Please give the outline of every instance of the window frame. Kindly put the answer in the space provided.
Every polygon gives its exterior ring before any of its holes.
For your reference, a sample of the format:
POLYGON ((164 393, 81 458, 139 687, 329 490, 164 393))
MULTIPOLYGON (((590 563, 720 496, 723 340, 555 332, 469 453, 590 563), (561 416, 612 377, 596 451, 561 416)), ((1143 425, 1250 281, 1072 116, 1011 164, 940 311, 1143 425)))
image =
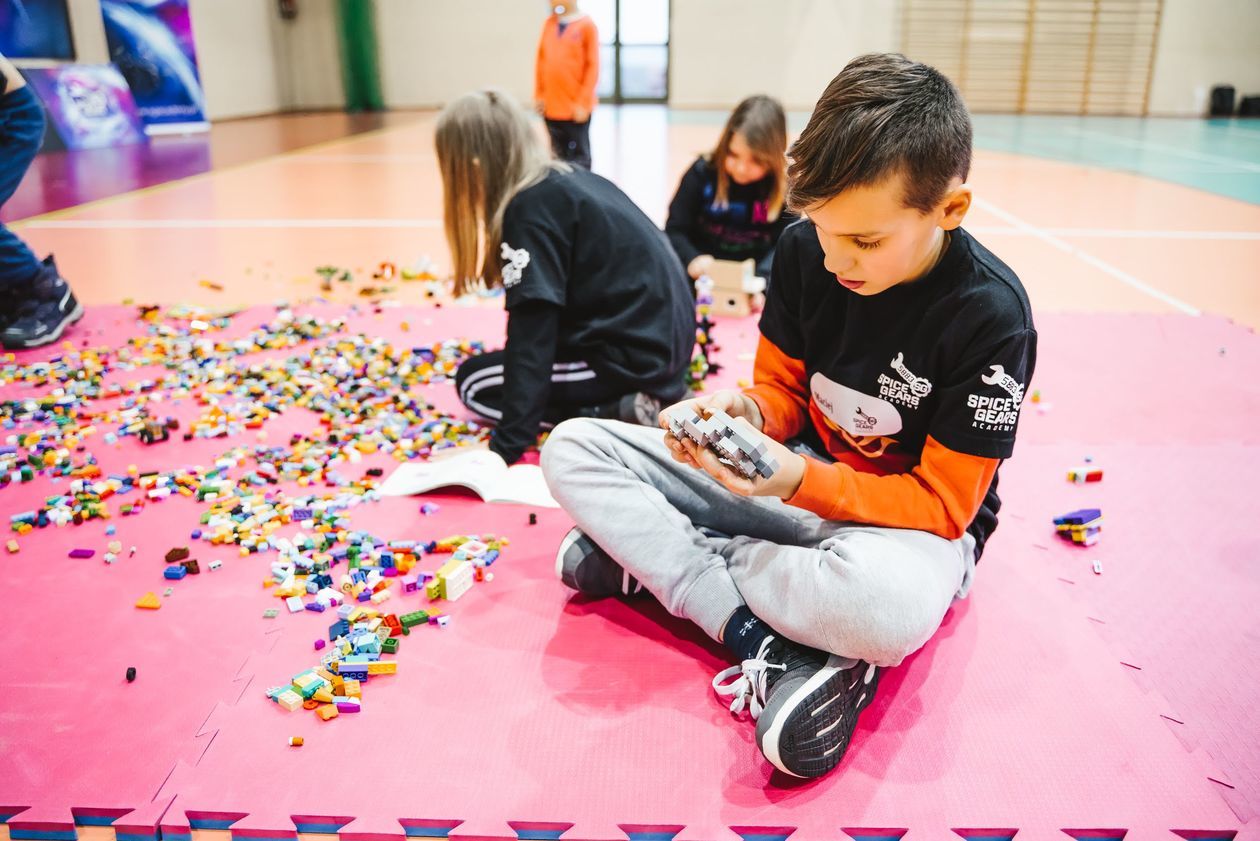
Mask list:
POLYGON ((620 16, 622 4, 633 2, 633 0, 613 0, 614 24, 613 39, 607 43, 601 39, 600 47, 612 47, 613 88, 611 96, 600 98, 600 102, 614 105, 631 104, 668 104, 671 92, 670 70, 672 61, 672 19, 674 8, 674 0, 665 0, 667 7, 667 36, 664 44, 622 44, 620 28, 620 16), (636 47, 645 46, 664 48, 666 57, 665 68, 665 89, 663 97, 627 97, 623 95, 621 54, 622 46, 636 47))

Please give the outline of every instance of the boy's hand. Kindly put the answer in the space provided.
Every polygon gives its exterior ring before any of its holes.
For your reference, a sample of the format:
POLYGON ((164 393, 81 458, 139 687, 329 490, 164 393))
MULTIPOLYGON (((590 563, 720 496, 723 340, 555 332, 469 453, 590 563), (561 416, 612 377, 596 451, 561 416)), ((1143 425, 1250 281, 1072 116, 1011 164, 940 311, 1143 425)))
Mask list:
POLYGON ((746 496, 777 496, 785 499, 795 495, 804 474, 804 458, 760 432, 765 422, 755 401, 740 391, 727 389, 679 402, 663 411, 659 417, 660 426, 666 430, 664 440, 674 459, 679 462, 707 472, 725 487, 735 493, 746 496), (779 468, 770 479, 755 478, 747 479, 720 461, 715 453, 689 439, 679 440, 669 432, 668 413, 676 407, 685 407, 704 417, 712 410, 720 409, 751 429, 755 435, 765 443, 768 454, 778 462, 779 468))
POLYGON ((662 429, 669 431, 668 415, 675 408, 684 407, 704 417, 713 410, 720 410, 735 418, 745 418, 759 432, 765 424, 757 403, 741 391, 736 389, 723 389, 708 394, 686 399, 663 409, 658 416, 658 423, 662 429))
POLYGON ((686 459, 675 454, 675 460, 688 462, 707 473, 731 492, 744 496, 770 496, 786 499, 796 494, 803 478, 805 467, 804 458, 754 428, 746 419, 738 417, 735 422, 747 427, 749 433, 760 439, 768 453, 780 466, 768 480, 755 475, 751 478, 745 478, 732 467, 723 463, 715 452, 688 439, 678 440, 667 434, 667 441, 672 440, 681 450, 686 459))

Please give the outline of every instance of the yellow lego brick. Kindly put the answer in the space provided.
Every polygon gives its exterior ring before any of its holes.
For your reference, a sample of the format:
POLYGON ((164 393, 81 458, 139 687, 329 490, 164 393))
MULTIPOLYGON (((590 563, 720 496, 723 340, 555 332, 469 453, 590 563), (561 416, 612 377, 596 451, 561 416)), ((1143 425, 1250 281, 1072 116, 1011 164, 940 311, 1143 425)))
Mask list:
POLYGON ((336 718, 339 714, 337 707, 333 703, 329 703, 317 708, 316 713, 322 720, 327 721, 331 719, 336 718))
POLYGON ((447 576, 455 572, 463 562, 458 560, 451 560, 438 569, 436 574, 439 579, 447 576))
POLYGON ((303 700, 301 696, 290 689, 287 689, 276 698, 279 705, 289 711, 293 711, 303 706, 303 700))
POLYGON ((368 663, 368 675, 396 674, 397 664, 395 661, 376 661, 368 663))
POLYGON ((313 683, 320 680, 320 678, 313 674, 302 674, 292 680, 292 685, 299 689, 304 689, 313 683))
POLYGON ((361 697, 361 685, 359 680, 349 679, 344 681, 344 693, 346 697, 361 697))

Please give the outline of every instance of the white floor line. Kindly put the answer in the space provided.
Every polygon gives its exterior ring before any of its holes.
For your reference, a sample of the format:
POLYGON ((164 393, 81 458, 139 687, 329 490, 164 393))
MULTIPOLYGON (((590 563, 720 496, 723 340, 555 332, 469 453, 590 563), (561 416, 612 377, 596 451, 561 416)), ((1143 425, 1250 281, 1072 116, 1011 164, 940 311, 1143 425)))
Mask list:
POLYGON ((1054 235, 1033 225, 986 200, 977 198, 974 202, 984 210, 998 216, 1009 224, 1026 232, 1042 240, 1056 248, 1077 258, 1130 286, 1187 314, 1197 316, 1201 314, 1200 310, 1181 300, 1149 285, 1130 274, 1076 247, 1054 235))
POLYGON ((422 154, 409 154, 405 153, 391 154, 322 154, 318 153, 304 154, 300 152, 284 159, 285 163, 422 163, 431 164, 436 161, 436 153, 422 154))
POLYGON ((442 227, 441 219, 376 219, 348 218, 264 219, 94 219, 42 220, 14 223, 13 227, 32 229, 109 229, 124 230, 177 229, 333 229, 342 228, 365 229, 432 229, 442 227))
MULTIPOLYGON (((1173 231, 1130 229, 1084 228, 1040 228, 1040 232, 1054 236, 1111 239, 1141 239, 1247 241, 1260 241, 1260 231, 1205 231, 1185 230, 1173 231)), ((967 230, 975 234, 1000 234, 1034 235, 1031 231, 1010 226, 965 226, 967 230)))
POLYGON ((1195 152, 1161 143, 1118 137, 1102 132, 1084 129, 1066 128, 1063 130, 1080 136, 1135 148, 1156 151, 1184 158, 1221 165, 1250 172, 1260 172, 1260 165, 1227 157, 1195 152))

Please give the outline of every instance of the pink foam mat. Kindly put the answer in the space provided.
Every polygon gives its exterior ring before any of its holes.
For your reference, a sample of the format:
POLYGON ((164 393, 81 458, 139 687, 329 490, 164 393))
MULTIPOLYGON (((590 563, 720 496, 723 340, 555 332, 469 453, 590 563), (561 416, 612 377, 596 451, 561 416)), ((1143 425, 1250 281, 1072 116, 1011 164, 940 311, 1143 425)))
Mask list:
MULTIPOLYGON (((10 580, 35 597, 41 621, 13 621, 6 635, 26 665, 0 673, 0 816, 20 838, 86 821, 83 807, 115 809, 91 820, 173 836, 230 825, 239 839, 321 828, 357 838, 443 833, 466 837, 696 839, 892 837, 1056 837, 1123 828, 1134 838, 1219 837, 1254 835, 1255 663, 1245 646, 1257 638, 1246 560, 1257 553, 1246 527, 1244 475, 1254 475, 1255 336, 1220 320, 1130 316, 1040 317, 1042 344, 1036 387, 1052 409, 1026 412, 1017 456, 1003 470, 1004 522, 988 548, 972 599, 956 607, 930 645, 885 677, 841 770, 821 782, 799 783, 768 773, 747 722, 733 721, 707 688, 726 655, 652 603, 572 600, 551 574, 553 548, 569 522, 561 512, 539 511, 539 526, 526 525, 528 508, 481 505, 468 496, 439 495, 440 513, 421 519, 416 500, 389 500, 352 511, 353 524, 387 537, 430 539, 465 531, 502 533, 513 540, 491 581, 450 607, 449 629, 421 628, 402 641, 398 674, 369 681, 363 713, 322 724, 309 713, 284 713, 261 693, 316 662, 311 641, 327 631, 327 614, 261 615, 278 602, 260 587, 267 561, 224 556, 224 569, 181 581, 157 613, 132 608, 140 593, 163 590, 161 553, 186 541, 200 508, 181 498, 113 522, 138 555, 114 565, 64 559, 71 546, 104 544, 100 524, 28 535, 20 555, 3 558, 10 580), (1097 505, 1108 519, 1101 545, 1092 551, 1057 544, 1048 518, 1071 508, 1097 505), (1102 485, 1069 486, 1061 475, 1088 453, 1107 471, 1102 485), (134 685, 121 678, 128 664, 140 670, 134 685), (1104 560, 1103 576, 1088 571, 1093 556, 1104 560)), ((403 340, 501 336, 500 312, 410 312, 411 333, 397 332, 405 312, 361 313, 350 326, 403 340)), ((98 448, 107 471, 147 457, 149 466, 207 463, 223 442, 171 442, 163 448, 98 448)), ((715 334, 727 365, 716 384, 749 376, 752 322, 721 322, 715 334)), ((37 483, 0 492, 12 512, 54 490, 37 483)), ((94 311, 103 338, 116 341, 129 322, 94 311)), ((303 426, 301 412, 268 422, 274 441, 303 426)), ((432 386, 423 394, 446 409, 456 408, 450 386, 432 386)))

